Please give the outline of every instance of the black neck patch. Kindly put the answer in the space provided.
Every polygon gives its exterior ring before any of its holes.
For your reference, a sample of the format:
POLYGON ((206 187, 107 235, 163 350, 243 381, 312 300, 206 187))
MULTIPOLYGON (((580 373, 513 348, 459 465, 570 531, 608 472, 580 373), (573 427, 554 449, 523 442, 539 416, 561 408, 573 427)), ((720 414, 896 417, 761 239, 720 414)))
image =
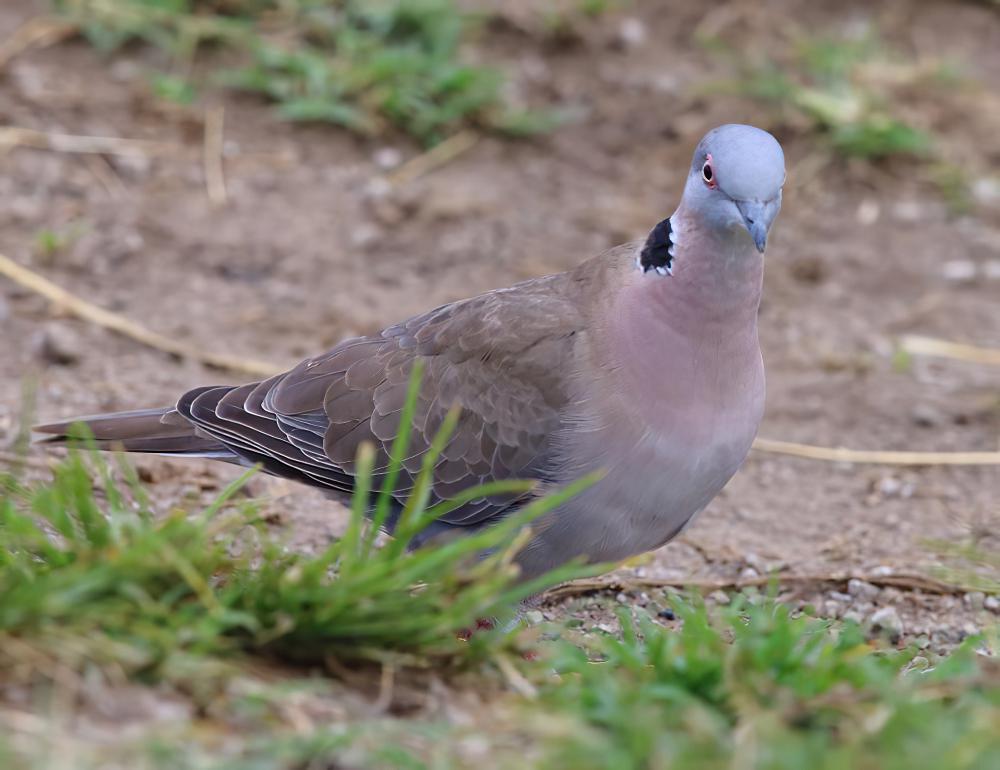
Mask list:
POLYGON ((669 252, 673 244, 671 237, 672 229, 670 219, 667 218, 656 225, 650 233, 640 253, 638 262, 644 273, 653 270, 662 275, 672 274, 673 255, 669 252))

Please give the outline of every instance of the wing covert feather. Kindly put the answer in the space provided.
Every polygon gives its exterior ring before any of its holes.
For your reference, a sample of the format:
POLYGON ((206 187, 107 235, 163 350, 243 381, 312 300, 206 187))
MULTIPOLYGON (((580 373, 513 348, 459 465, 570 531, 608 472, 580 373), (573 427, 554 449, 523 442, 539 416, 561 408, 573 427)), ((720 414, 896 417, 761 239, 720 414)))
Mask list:
MULTIPOLYGON (((287 467, 292 476, 347 494, 352 488, 356 453, 363 441, 376 445, 376 476, 383 476, 399 427, 414 361, 424 360, 424 376, 411 426, 410 444, 396 489, 401 498, 412 487, 423 457, 451 406, 462 409, 455 431, 435 464, 431 503, 448 499, 487 480, 544 476, 551 459, 551 440, 560 425, 585 328, 579 304, 579 287, 570 273, 538 279, 431 310, 372 336, 351 339, 277 377, 237 388, 200 389, 182 398, 177 409, 202 429, 273 473, 287 467)), ((476 524, 501 513, 513 503, 509 497, 474 500, 442 518, 455 525, 476 524)))

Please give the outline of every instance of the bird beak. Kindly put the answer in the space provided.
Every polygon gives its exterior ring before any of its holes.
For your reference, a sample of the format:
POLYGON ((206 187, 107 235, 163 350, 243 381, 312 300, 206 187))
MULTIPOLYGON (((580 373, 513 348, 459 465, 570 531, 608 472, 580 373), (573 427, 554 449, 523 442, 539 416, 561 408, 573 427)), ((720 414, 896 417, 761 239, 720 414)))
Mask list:
POLYGON ((780 202, 776 199, 763 202, 755 200, 736 201, 736 205, 742 215, 746 228, 750 234, 758 251, 762 254, 765 249, 770 226, 780 207, 780 202))

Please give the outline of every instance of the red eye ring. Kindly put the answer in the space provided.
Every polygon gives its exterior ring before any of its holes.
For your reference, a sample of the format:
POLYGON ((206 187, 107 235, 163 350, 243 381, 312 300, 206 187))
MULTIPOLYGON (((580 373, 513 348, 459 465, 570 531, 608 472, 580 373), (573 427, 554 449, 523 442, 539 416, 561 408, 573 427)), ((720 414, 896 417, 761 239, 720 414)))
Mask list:
POLYGON ((702 168, 702 173, 703 181, 709 189, 715 189, 717 186, 714 171, 712 164, 712 155, 707 153, 705 162, 702 168))

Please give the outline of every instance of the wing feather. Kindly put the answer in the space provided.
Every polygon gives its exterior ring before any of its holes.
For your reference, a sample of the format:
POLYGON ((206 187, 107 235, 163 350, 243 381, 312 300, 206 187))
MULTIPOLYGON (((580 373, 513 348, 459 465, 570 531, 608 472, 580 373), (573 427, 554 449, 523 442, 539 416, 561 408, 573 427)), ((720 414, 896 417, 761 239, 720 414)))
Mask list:
MULTIPOLYGON (((425 454, 452 406, 461 408, 460 418, 433 469, 432 503, 445 501, 482 482, 517 477, 546 477, 553 458, 552 443, 571 395, 570 386, 586 324, 579 308, 579 288, 571 273, 539 279, 436 309, 368 337, 353 338, 283 374, 239 387, 198 388, 182 397, 176 409, 202 431, 250 462, 260 462, 268 472, 293 477, 338 493, 351 493, 358 449, 366 441, 376 446, 375 483, 381 483, 401 420, 414 361, 424 360, 424 376, 411 426, 410 442, 394 492, 400 500, 411 490, 425 454)), ((473 500, 441 518, 446 524, 473 525, 501 514, 519 500, 505 495, 473 500)))

